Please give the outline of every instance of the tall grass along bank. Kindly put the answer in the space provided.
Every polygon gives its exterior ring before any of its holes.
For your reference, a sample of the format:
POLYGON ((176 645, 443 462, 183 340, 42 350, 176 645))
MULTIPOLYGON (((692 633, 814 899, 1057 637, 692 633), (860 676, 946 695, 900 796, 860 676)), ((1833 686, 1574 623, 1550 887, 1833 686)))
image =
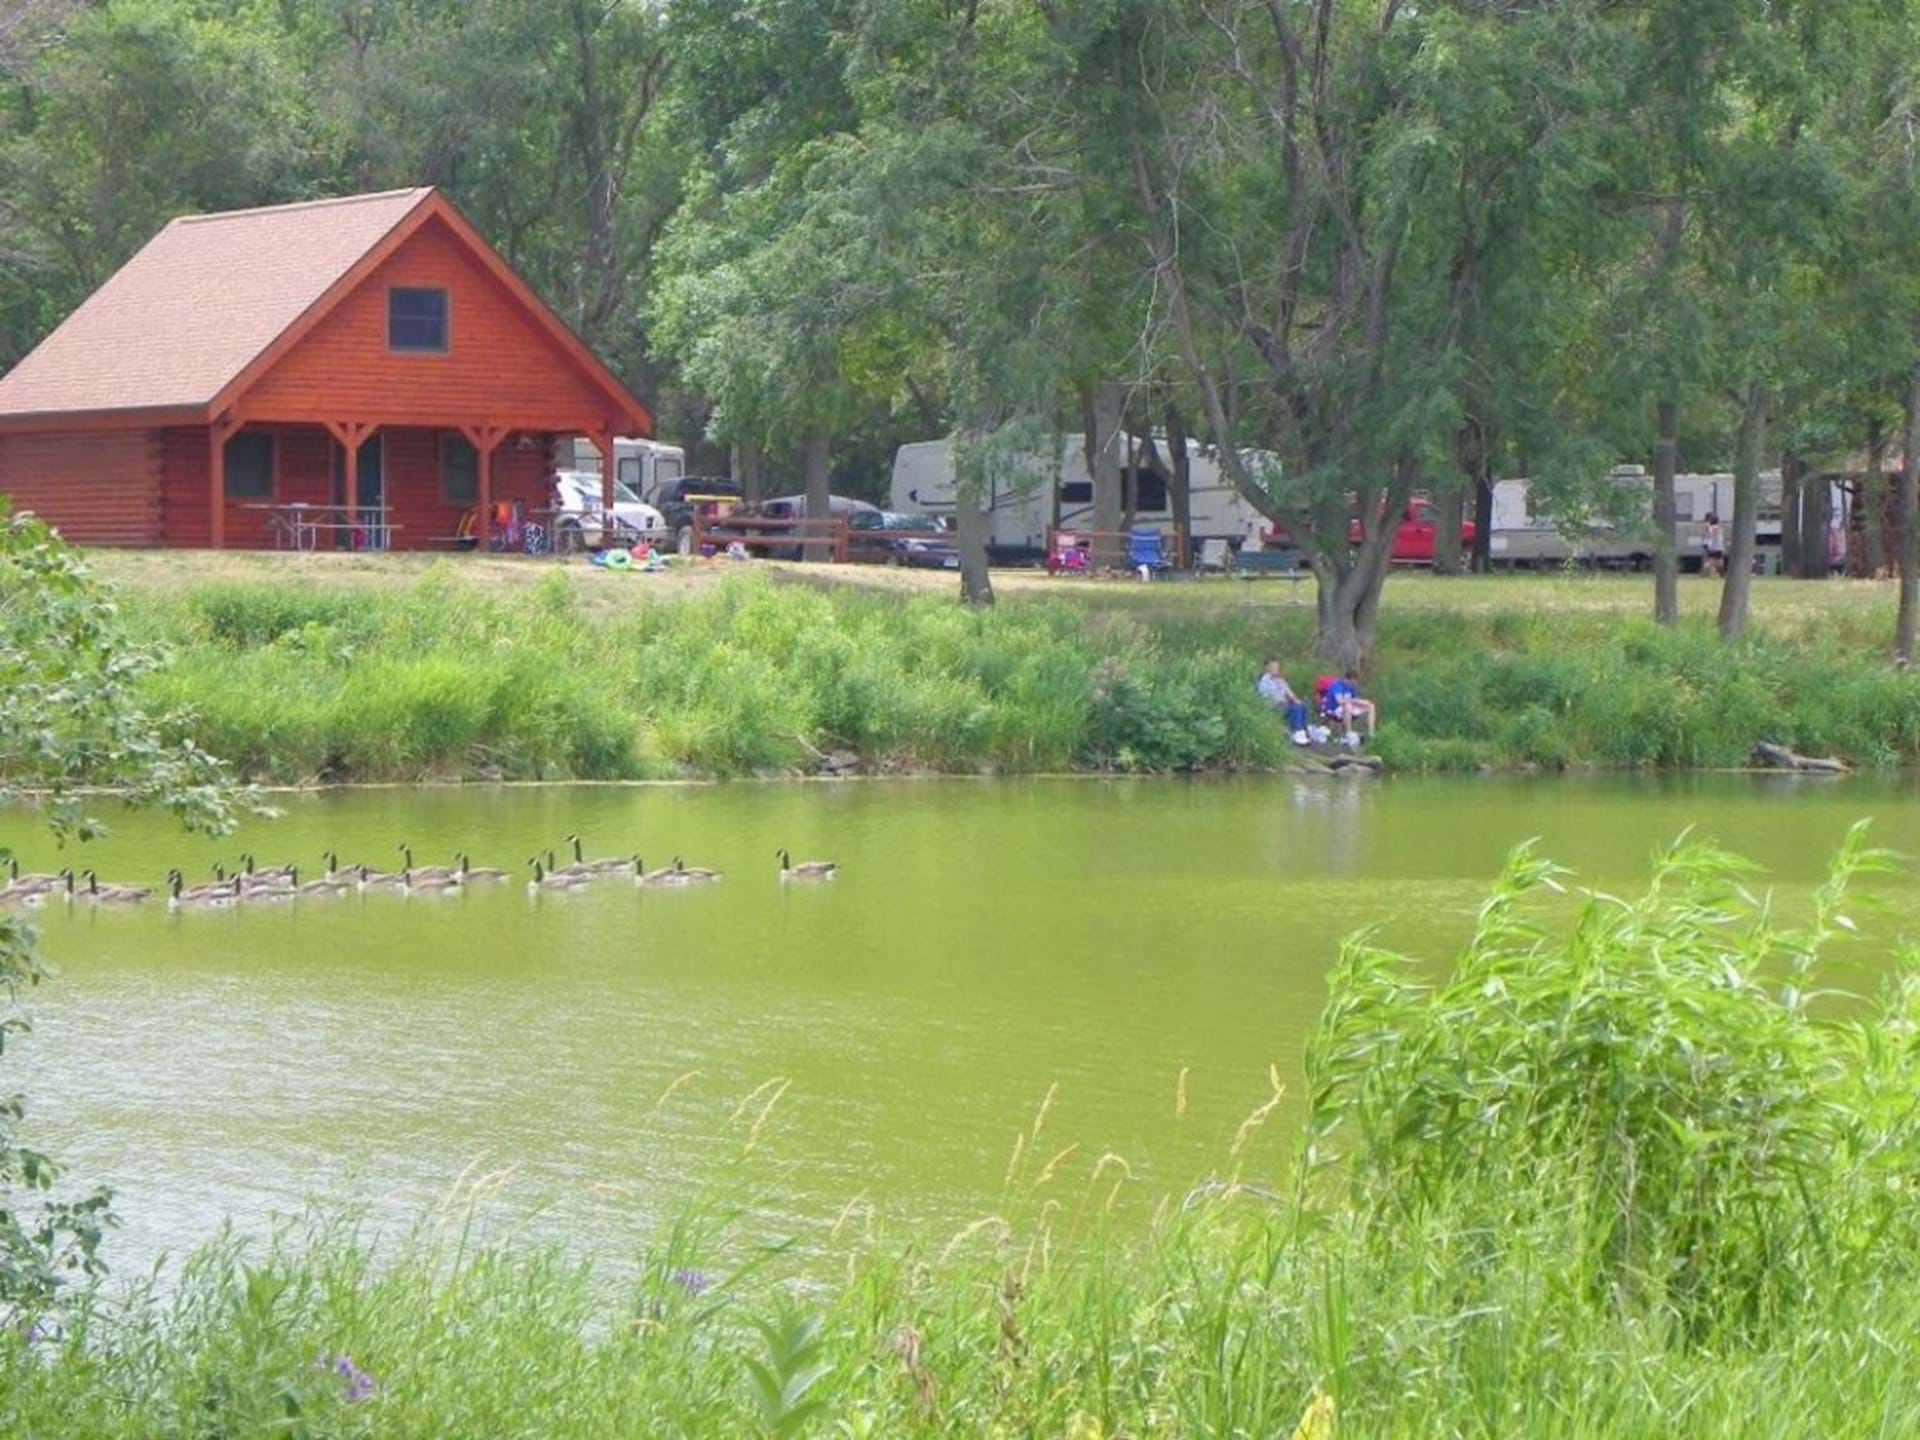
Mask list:
POLYGON ((1641 897, 1562 896, 1567 877, 1522 851, 1483 907, 1476 936, 1445 970, 1348 943, 1309 1052, 1304 1118, 1289 1131, 1277 1090, 1224 1144, 1219 1174, 1152 1207, 1124 1157, 1066 1144, 1041 1112, 1017 1133, 996 1213, 914 1248, 843 1217, 819 1216, 815 1239, 832 1257, 811 1267, 727 1244, 721 1210, 695 1206, 616 1288, 556 1254, 476 1244, 461 1223, 382 1247, 325 1226, 254 1247, 219 1242, 158 1285, 81 1296, 0 1326, 0 1430, 31 1435, 359 1435, 1266 1436, 1895 1436, 1920 1428, 1919 991, 1903 972, 1877 997, 1834 996, 1822 953, 1853 926, 1855 878, 1885 863, 1854 836, 1806 916, 1775 915, 1740 861, 1704 845, 1671 850, 1641 897))
MULTIPOLYGON (((827 753, 853 754, 866 769, 981 772, 1246 770, 1286 766, 1294 752, 1251 688, 1262 660, 1277 654, 1299 690, 1316 675, 1309 606, 1239 604, 1245 586, 1158 586, 1127 593, 1071 587, 975 613, 939 595, 800 584, 747 575, 685 599, 652 602, 638 581, 628 611, 585 605, 566 571, 509 596, 470 585, 449 563, 407 588, 380 591, 307 585, 213 584, 143 595, 134 618, 173 653, 173 666, 144 682, 155 706, 192 708, 192 738, 255 779, 277 782, 474 777, 628 779, 811 771, 827 753)), ((1811 623, 1762 622, 1742 644, 1722 645, 1705 620, 1670 629, 1565 599, 1566 583, 1515 577, 1456 591, 1445 582, 1405 581, 1382 623, 1370 689, 1383 706, 1379 752, 1393 769, 1742 766, 1761 740, 1883 768, 1920 759, 1920 677, 1886 665, 1880 614, 1829 606, 1811 623)), ((1612 596, 1624 582, 1593 580, 1593 593, 1612 596)))

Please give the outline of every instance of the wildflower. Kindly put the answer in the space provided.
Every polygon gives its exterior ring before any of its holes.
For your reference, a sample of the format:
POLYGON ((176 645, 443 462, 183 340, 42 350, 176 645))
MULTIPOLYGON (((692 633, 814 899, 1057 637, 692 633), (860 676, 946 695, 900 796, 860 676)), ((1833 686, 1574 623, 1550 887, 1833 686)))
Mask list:
POLYGON ((346 1383, 344 1399, 346 1404, 357 1404, 371 1398, 376 1386, 375 1378, 358 1368, 349 1356, 343 1355, 330 1360, 324 1357, 315 1361, 314 1368, 319 1371, 330 1371, 346 1383))
POLYGON ((691 1298, 696 1298, 706 1291, 712 1283, 710 1277, 703 1271, 687 1268, 677 1268, 671 1273, 670 1280, 691 1298))

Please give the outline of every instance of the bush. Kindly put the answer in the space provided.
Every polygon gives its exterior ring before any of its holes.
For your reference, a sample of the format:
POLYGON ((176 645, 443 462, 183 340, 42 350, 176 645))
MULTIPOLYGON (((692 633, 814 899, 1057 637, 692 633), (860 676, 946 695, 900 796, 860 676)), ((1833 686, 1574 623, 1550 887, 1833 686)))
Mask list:
POLYGON ((1556 881, 1556 870, 1523 847, 1484 907, 1477 934, 1438 987, 1414 985, 1407 963, 1358 938, 1346 947, 1330 984, 1332 1002, 1307 1054, 1314 1165, 1338 1168, 1344 1196, 1383 1234, 1428 1211, 1491 1237, 1551 1230, 1563 1234, 1596 1307, 1679 1319, 1693 1339, 1733 1332, 1748 1341, 1915 1250, 1920 1221, 1902 1180, 1920 1160, 1920 1113, 1891 1099, 1920 1089, 1919 984, 1898 978, 1880 1007, 1850 1025, 1817 1019, 1813 1007, 1821 947, 1845 929, 1849 882, 1888 863, 1855 829, 1820 892, 1807 930, 1777 929, 1746 886, 1752 867, 1705 843, 1681 844, 1662 857, 1648 893, 1635 904, 1597 895, 1584 901, 1566 937, 1545 937, 1522 907, 1556 881))

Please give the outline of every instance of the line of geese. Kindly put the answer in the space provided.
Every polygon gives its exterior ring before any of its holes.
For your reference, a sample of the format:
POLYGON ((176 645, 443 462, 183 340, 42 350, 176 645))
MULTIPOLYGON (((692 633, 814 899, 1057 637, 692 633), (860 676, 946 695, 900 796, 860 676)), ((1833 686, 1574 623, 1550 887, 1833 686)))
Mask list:
MULTIPOLYGON (((277 901, 305 897, 323 898, 370 891, 428 895, 457 893, 470 885, 505 882, 511 878, 507 871, 473 866, 465 850, 455 852, 453 866, 415 866, 410 844, 397 846, 404 865, 397 871, 378 871, 365 864, 341 868, 333 851, 323 853, 324 874, 303 882, 296 864, 261 869, 250 852, 241 854, 241 870, 229 875, 222 863, 213 865, 214 882, 189 886, 178 868, 168 870, 163 890, 168 908, 223 908, 250 901, 277 901)), ((577 833, 564 837, 574 856, 570 864, 558 864, 553 848, 529 858, 528 893, 574 890, 622 874, 640 886, 671 887, 713 883, 722 879, 722 871, 685 865, 678 855, 668 867, 648 871, 640 855, 587 860, 577 833)), ((7 882, 0 885, 0 906, 39 906, 51 899, 109 905, 138 904, 153 897, 157 887, 102 883, 93 869, 23 875, 16 858, 7 860, 7 882)), ((837 863, 829 861, 792 862, 787 849, 776 850, 781 882, 830 880, 837 874, 837 863)))

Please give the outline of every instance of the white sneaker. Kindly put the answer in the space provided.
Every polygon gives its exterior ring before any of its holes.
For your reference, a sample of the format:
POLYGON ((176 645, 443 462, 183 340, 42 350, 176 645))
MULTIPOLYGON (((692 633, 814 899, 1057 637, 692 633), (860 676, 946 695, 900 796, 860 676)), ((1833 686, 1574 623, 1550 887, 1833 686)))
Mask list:
POLYGON ((1304 730, 1293 731, 1292 740, 1298 746, 1306 746, 1310 743, 1308 733, 1304 730))
POLYGON ((1358 749, 1361 743, 1361 736, 1356 732, 1345 734, 1342 738, 1342 742, 1348 749, 1358 749))

